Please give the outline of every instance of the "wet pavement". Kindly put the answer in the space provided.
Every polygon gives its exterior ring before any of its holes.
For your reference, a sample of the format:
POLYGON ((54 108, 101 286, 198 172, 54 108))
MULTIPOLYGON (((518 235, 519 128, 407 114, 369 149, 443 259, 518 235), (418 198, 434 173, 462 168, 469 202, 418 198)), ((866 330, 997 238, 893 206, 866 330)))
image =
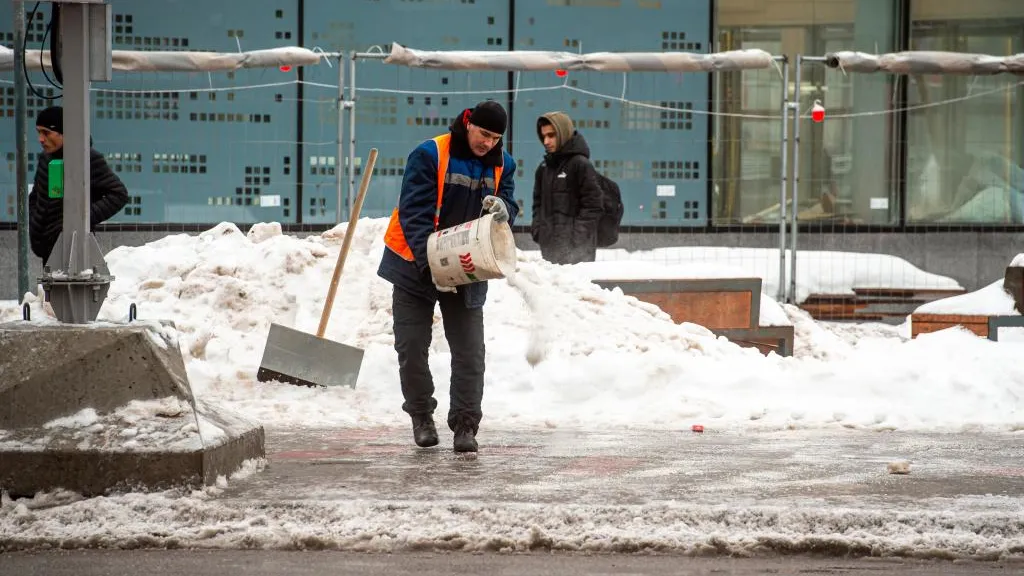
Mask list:
POLYGON ((513 576, 551 574, 562 576, 736 576, 788 575, 841 576, 997 576, 1019 574, 1024 570, 1024 564, 1009 562, 945 562, 864 558, 843 560, 793 557, 757 559, 729 558, 695 558, 666 555, 490 554, 365 554, 326 552, 234 551, 144 551, 110 552, 68 552, 0 554, 0 574, 23 576, 107 576, 148 573, 163 576, 223 576, 241 574, 248 576, 336 576, 346 574, 370 576, 449 576, 453 574, 487 574, 491 576, 513 576))
POLYGON ((477 572, 481 561, 494 573, 764 574, 771 573, 860 574, 988 574, 1012 567, 1024 574, 1024 503, 1024 453, 1021 434, 922 434, 835 429, 752 433, 628 430, 601 432, 553 429, 480 431, 481 453, 457 456, 451 449, 451 432, 441 429, 441 445, 427 450, 413 446, 408 428, 338 429, 268 429, 266 466, 205 491, 128 495, 9 508, 0 522, 0 574, 115 574, 160 567, 160 574, 222 574, 217 565, 251 574, 334 574, 332 567, 354 567, 366 574, 477 572), (122 548, 115 552, 30 552, 45 548, 122 548), (908 463, 910 474, 890 474, 891 463, 908 463), (166 553, 129 551, 168 547, 166 553))
POLYGON ((931 499, 976 496, 1024 497, 1024 434, 920 434, 850 431, 789 431, 743 434, 728 434, 638 430, 606 432, 545 430, 527 431, 481 431, 479 455, 456 455, 451 449, 451 433, 440 429, 441 445, 428 449, 416 448, 406 429, 318 430, 275 430, 267 436, 269 465, 264 472, 229 488, 225 496, 242 498, 419 500, 454 499, 480 502, 638 505, 669 501, 699 504, 767 503, 774 500, 813 499, 837 503, 914 504, 931 499), (910 474, 890 474, 888 465, 899 462, 909 464, 910 474))

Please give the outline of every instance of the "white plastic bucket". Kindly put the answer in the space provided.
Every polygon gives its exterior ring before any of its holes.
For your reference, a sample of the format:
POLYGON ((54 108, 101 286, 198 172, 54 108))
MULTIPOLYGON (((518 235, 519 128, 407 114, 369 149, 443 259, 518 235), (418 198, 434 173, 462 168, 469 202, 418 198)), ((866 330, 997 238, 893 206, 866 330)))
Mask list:
POLYGON ((516 267, 516 250, 513 233, 507 223, 494 221, 493 214, 487 214, 478 219, 432 233, 428 240, 427 249, 428 263, 435 281, 439 286, 452 287, 494 279, 499 279, 514 276, 516 267))

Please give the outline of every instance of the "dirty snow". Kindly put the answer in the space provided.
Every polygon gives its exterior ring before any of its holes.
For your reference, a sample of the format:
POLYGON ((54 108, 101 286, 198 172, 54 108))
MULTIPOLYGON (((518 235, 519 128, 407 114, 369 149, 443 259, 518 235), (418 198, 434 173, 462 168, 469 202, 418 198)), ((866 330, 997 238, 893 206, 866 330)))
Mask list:
MULTIPOLYGON (((717 337, 699 325, 673 323, 662 310, 616 291, 597 288, 579 266, 551 266, 532 252, 520 252, 515 281, 492 281, 485 316, 488 359, 484 406, 486 427, 577 426, 674 428, 694 420, 722 429, 845 427, 888 430, 953 431, 965 429, 1017 430, 1024 424, 1024 366, 1019 361, 1022 342, 992 343, 957 328, 909 340, 906 327, 841 327, 817 322, 790 304, 776 308, 797 331, 796 357, 765 356, 717 337)), ((383 248, 384 219, 360 220, 325 337, 366 350, 356 389, 318 389, 255 381, 271 321, 314 334, 346 223, 320 235, 298 238, 281 234, 278 224, 257 225, 245 232, 228 222, 196 235, 176 234, 140 247, 119 247, 106 256, 115 280, 99 318, 106 322, 124 322, 130 303, 137 303, 140 321, 172 319, 196 397, 214 401, 269 426, 338 426, 405 425, 391 328, 391 288, 375 274, 383 248)), ((956 283, 927 275, 902 262, 867 257, 856 272, 817 267, 839 276, 878 278, 894 272, 948 288, 956 283)), ((751 251, 699 248, 692 255, 722 256, 705 274, 736 266, 735 275, 754 275, 772 259, 751 257, 751 251)), ((441 415, 446 412, 450 356, 440 322, 435 324, 431 360, 441 415)), ((633 261, 666 259, 684 249, 632 254, 633 261)), ((803 264, 837 262, 831 255, 801 254, 803 264)), ((837 283, 831 276, 805 283, 805 292, 837 283)), ((0 320, 18 320, 21 310, 10 304, 0 312, 0 320)), ((613 250, 604 252, 596 266, 607 267, 613 250)), ((769 302, 774 289, 768 281, 761 302, 769 302)), ((690 263, 689 270, 699 277, 703 264, 690 263)), ((33 319, 42 316, 35 301, 33 319)))
MULTIPOLYGON (((955 328, 909 340, 907 325, 820 323, 795 307, 772 302, 771 258, 748 251, 699 249, 708 261, 695 260, 682 269, 666 262, 663 273, 691 277, 763 275, 762 320, 795 326, 796 356, 786 359, 739 347, 694 324, 675 324, 658 308, 590 283, 584 266, 552 266, 530 252, 520 253, 515 281, 492 281, 486 313, 488 363, 483 426, 498 428, 620 427, 681 429, 696 421, 716 431, 792 430, 810 435, 821 429, 1021 432, 1024 424, 1019 400, 1024 394, 1023 342, 991 342, 955 328)), ((703 554, 818 553, 995 559, 1020 554, 1020 499, 998 496, 918 501, 913 510, 843 499, 712 503, 662 502, 633 506, 604 502, 591 505, 346 500, 261 501, 229 496, 228 487, 264 469, 262 459, 202 490, 120 495, 88 499, 62 491, 14 501, 0 494, 0 548, 154 547, 397 550, 664 552, 703 554)), ((83 446, 142 450, 146 446, 193 446, 199 437, 218 438, 226 426, 254 419, 269 427, 405 426, 391 333, 390 286, 375 276, 385 220, 362 220, 342 280, 326 337, 366 350, 356 389, 317 389, 254 381, 271 321, 314 333, 345 225, 307 239, 283 236, 279 225, 257 225, 245 233, 228 223, 196 235, 174 235, 141 247, 116 249, 106 257, 116 279, 100 316, 103 323, 125 322, 131 302, 162 341, 180 345, 198 404, 213 402, 241 413, 207 421, 172 400, 131 404, 106 415, 87 409, 49 423, 44 432, 68 435, 83 446), (175 330, 157 321, 173 320, 175 330)), ((955 288, 955 282, 926 274, 894 259, 867 257, 857 272, 841 271, 834 254, 802 254, 801 294, 870 285, 894 274, 911 281, 955 288)), ((435 327, 431 359, 441 414, 446 411, 450 355, 439 322, 435 327)), ((685 250, 631 254, 637 260, 679 257, 685 250)), ((0 321, 19 321, 20 307, 0 304, 0 321)), ((49 323, 36 298, 27 297, 36 323, 49 323)), ((608 250, 589 272, 609 273, 608 250)), ((0 445, 19 441, 16 432, 0 430, 0 445)), ((986 296, 974 294, 972 302, 990 306, 986 296)), ((651 267, 632 263, 620 273, 651 267)))
MULTIPOLYGON (((550 550, 596 553, 660 553, 722 555, 809 554, 899 556, 946 560, 953 559, 999 560, 1018 557, 1022 539, 1019 501, 1005 497, 967 498, 954 502, 942 497, 923 502, 914 509, 868 506, 846 507, 819 500, 747 502, 711 506, 685 502, 661 502, 644 505, 623 505, 610 502, 591 505, 349 500, 261 501, 219 497, 233 479, 220 478, 215 486, 189 493, 131 494, 87 500, 65 492, 37 496, 29 500, 0 499, 0 533, 9 530, 0 543, 0 550, 31 549, 46 545, 61 548, 152 548, 322 550, 397 552, 415 550, 479 552, 540 552, 550 550)), ((243 477, 259 465, 249 465, 242 472, 243 477)))
POLYGON ((55 419, 40 427, 8 431, 0 435, 0 450, 40 451, 69 449, 129 452, 162 451, 193 451, 220 444, 229 436, 224 427, 245 429, 251 424, 219 407, 212 408, 204 401, 198 401, 195 411, 187 400, 171 396, 152 400, 135 400, 106 414, 99 414, 94 408, 85 408, 72 415, 55 419), (211 410, 216 411, 216 416, 211 415, 211 410))

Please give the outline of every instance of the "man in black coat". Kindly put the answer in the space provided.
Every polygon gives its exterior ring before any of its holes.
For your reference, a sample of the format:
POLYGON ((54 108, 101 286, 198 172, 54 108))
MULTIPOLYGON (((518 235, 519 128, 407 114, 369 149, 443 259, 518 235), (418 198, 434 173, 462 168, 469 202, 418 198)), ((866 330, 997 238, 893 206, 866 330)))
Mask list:
POLYGON ((603 213, 602 193, 596 171, 589 159, 590 150, 582 135, 577 132, 570 117, 561 111, 543 114, 537 121, 537 133, 546 151, 544 161, 536 170, 533 201, 532 239, 539 244, 543 259, 556 264, 570 264, 596 260, 598 222, 603 213))
MULTIPOLYGON (((43 152, 38 161, 32 191, 29 195, 29 226, 31 247, 34 253, 46 263, 63 229, 63 198, 50 198, 48 192, 48 167, 51 160, 63 158, 63 112, 61 107, 51 107, 42 111, 37 118, 36 129, 43 152)), ((90 147, 90 215, 91 229, 117 214, 128 201, 127 188, 107 164, 103 155, 90 147)))

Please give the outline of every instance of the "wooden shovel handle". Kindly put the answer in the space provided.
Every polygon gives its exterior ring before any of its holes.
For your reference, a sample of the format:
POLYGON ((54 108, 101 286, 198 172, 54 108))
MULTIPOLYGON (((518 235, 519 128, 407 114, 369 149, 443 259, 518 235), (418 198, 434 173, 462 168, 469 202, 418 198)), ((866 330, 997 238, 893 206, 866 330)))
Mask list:
POLYGON ((366 164, 364 166, 359 190, 351 210, 350 221, 346 231, 342 246, 339 252, 338 258, 327 295, 316 336, 320 338, 324 336, 335 298, 339 281, 354 235, 358 218, 365 198, 378 154, 377 148, 372 148, 369 153, 366 164))

